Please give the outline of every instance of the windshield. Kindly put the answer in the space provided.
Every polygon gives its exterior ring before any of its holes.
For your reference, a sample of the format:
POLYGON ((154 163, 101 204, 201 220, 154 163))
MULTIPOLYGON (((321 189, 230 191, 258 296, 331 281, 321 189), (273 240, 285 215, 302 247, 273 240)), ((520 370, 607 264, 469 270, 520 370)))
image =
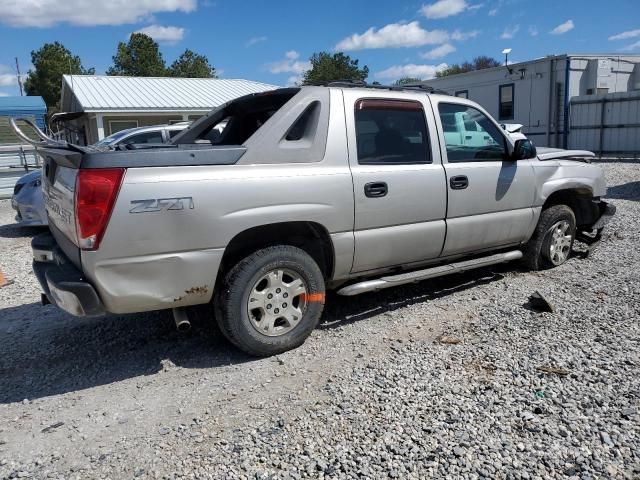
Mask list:
POLYGON ((127 129, 115 133, 102 139, 94 144, 96 146, 106 146, 116 144, 136 129, 127 129))

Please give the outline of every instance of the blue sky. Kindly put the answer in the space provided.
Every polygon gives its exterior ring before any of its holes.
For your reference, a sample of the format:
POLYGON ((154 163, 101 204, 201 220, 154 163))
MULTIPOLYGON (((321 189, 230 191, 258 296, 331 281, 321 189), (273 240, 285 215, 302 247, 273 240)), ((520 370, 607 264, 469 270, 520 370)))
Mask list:
POLYGON ((369 81, 391 82, 404 75, 427 78, 444 65, 462 61, 484 54, 500 59, 502 48, 513 48, 510 60, 521 61, 550 54, 573 53, 640 53, 640 0, 496 0, 428 0, 424 2, 377 0, 326 0, 322 2, 210 0, 32 0, 0 0, 0 95, 18 95, 13 57, 18 57, 23 73, 30 67, 30 52, 46 42, 59 41, 82 58, 84 65, 102 73, 109 67, 118 42, 127 39, 131 32, 145 30, 159 42, 165 59, 169 64, 186 48, 205 54, 224 78, 245 78, 284 86, 298 80, 313 52, 342 50, 370 68, 369 81))

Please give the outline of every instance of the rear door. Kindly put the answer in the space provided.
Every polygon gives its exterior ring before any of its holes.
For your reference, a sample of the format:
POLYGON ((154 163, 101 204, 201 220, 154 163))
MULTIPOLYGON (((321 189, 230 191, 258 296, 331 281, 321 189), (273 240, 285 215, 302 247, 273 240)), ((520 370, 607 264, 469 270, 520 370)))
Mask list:
POLYGON ((417 101, 415 95, 395 94, 392 98, 385 92, 354 90, 344 90, 350 165, 353 177, 355 206, 355 247, 353 273, 421 261, 437 257, 442 249, 445 233, 446 193, 444 171, 439 157, 438 142, 433 115, 426 96, 417 101))
POLYGON ((531 160, 513 161, 509 159, 508 140, 503 131, 488 114, 471 102, 433 96, 432 100, 437 120, 444 132, 441 138, 443 163, 446 171, 448 196, 447 223, 447 234, 443 256, 467 253, 516 244, 525 240, 530 231, 534 216, 532 207, 535 190, 534 172, 531 160), (452 131, 451 117, 458 119, 456 126, 457 132, 452 131))

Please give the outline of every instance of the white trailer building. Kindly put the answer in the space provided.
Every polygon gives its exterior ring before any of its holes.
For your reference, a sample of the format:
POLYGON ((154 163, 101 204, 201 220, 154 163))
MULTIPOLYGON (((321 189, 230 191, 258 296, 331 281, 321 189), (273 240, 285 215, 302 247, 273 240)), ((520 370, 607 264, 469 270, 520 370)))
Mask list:
MULTIPOLYGON (((428 80, 423 83, 453 95, 465 97, 479 103, 502 123, 518 123, 524 126, 523 132, 538 145, 566 148, 572 144, 571 132, 581 135, 582 148, 590 148, 602 152, 640 152, 640 55, 575 54, 564 54, 498 67, 428 80), (591 120, 578 120, 570 113, 573 105, 594 105, 589 114, 591 120), (634 92, 626 95, 619 92, 634 92), (586 140, 591 145, 583 145, 586 140)), ((588 107, 582 107, 586 116, 588 107)))

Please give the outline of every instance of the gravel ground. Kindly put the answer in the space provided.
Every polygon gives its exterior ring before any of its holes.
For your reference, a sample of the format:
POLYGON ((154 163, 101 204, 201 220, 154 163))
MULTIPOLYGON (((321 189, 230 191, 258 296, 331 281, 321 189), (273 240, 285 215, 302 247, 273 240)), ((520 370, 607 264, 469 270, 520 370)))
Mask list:
POLYGON ((427 478, 640 478, 640 326, 640 251, 640 176, 638 163, 604 163, 610 187, 608 196, 619 207, 602 244, 588 259, 577 255, 561 268, 538 273, 520 271, 513 264, 349 299, 331 296, 322 324, 303 347, 275 358, 255 360, 235 351, 201 319, 189 334, 178 334, 166 312, 76 320, 50 306, 39 306, 39 289, 30 268, 29 238, 38 230, 15 228, 8 201, 0 201, 0 266, 5 275, 16 283, 0 289, 0 478, 427 478), (536 313, 527 306, 528 296, 537 289, 554 302, 556 313, 536 313))

